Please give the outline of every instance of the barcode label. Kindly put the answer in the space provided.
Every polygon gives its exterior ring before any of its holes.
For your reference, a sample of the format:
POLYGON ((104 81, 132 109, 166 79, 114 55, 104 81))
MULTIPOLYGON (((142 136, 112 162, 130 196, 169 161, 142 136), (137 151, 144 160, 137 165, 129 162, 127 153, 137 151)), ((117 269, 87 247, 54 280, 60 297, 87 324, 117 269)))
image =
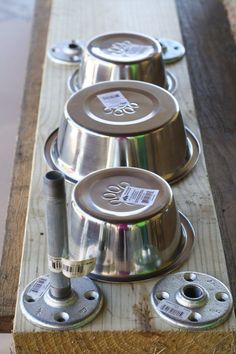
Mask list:
POLYGON ((122 108, 127 106, 130 104, 129 102, 120 91, 111 91, 113 92, 109 92, 99 95, 97 95, 98 98, 106 108, 111 109, 122 108))
POLYGON ((139 205, 146 205, 151 206, 154 202, 156 198, 159 193, 159 190, 155 190, 140 188, 135 187, 127 186, 121 195, 119 201, 130 204, 139 205))
POLYGON ((46 291, 49 287, 50 285, 49 276, 47 275, 43 276, 42 276, 37 279, 30 288, 27 294, 30 297, 35 300, 39 299, 46 291))
POLYGON ((76 261, 65 259, 62 260, 62 272, 65 276, 69 278, 80 277, 88 274, 94 269, 96 262, 96 258, 91 258, 89 259, 80 261, 76 261))
POLYGON ((162 300, 158 305, 158 309, 162 312, 171 316, 172 317, 179 319, 185 320, 191 315, 192 311, 187 309, 184 307, 175 303, 165 300, 162 300))
POLYGON ((55 273, 59 273, 62 272, 65 276, 69 278, 80 277, 89 273, 94 269, 96 262, 96 258, 92 258, 84 260, 78 261, 67 259, 65 258, 48 256, 48 264, 49 270, 55 273))
POLYGON ((146 46, 139 45, 133 44, 131 45, 127 48, 125 52, 126 56, 130 56, 137 55, 145 53, 146 49, 146 46))
POLYGON ((61 257, 53 257, 49 255, 48 256, 48 266, 49 270, 56 273, 60 273, 62 270, 62 261, 61 257))

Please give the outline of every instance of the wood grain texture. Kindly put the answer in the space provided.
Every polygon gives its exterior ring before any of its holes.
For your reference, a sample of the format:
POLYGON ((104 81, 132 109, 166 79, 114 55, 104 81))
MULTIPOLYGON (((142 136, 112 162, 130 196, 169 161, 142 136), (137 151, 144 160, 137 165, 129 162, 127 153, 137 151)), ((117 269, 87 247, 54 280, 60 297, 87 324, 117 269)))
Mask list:
POLYGON ((15 157, 14 170, 9 204, 6 223, 5 239, 3 253, 0 270, 0 332, 8 332, 12 330, 19 276, 26 214, 29 191, 35 134, 37 119, 38 106, 42 74, 42 66, 45 50, 45 38, 47 34, 50 10, 50 1, 36 1, 36 5, 34 18, 29 59, 27 69, 27 74, 20 125, 15 157))
POLYGON ((208 174, 218 217, 226 260, 235 307, 236 307, 236 224, 236 133, 236 48, 222 2, 217 0, 201 1, 177 0, 180 22, 187 52, 192 54, 187 56, 195 105, 202 136, 208 174), (200 24, 201 30, 195 31, 200 24))
MULTIPOLYGON (((236 328, 235 318, 233 314, 228 322, 215 331, 196 334, 192 332, 187 334, 183 331, 171 331, 170 326, 160 319, 153 310, 150 303, 149 296, 156 279, 143 282, 124 284, 99 284, 104 294, 105 302, 103 310, 95 320, 84 328, 76 331, 74 337, 78 336, 85 346, 84 350, 94 343, 98 343, 97 336, 101 335, 101 340, 104 344, 109 345, 107 352, 112 352, 114 339, 118 331, 122 331, 123 341, 118 339, 119 350, 129 342, 127 331, 131 331, 131 341, 135 346, 135 352, 141 348, 140 342, 135 339, 135 331, 145 331, 145 338, 149 338, 149 332, 153 331, 157 337, 161 336, 164 347, 155 349, 157 353, 162 351, 174 353, 173 348, 184 348, 184 335, 189 336, 188 347, 185 352, 191 352, 191 344, 201 352, 207 352, 207 346, 211 341, 212 336, 219 334, 219 342, 226 341, 228 345, 234 345, 229 330, 236 328), (172 332, 175 342, 171 342, 172 336, 172 332), (99 335, 96 331, 103 331, 99 335)), ((55 0, 53 4, 49 30, 48 45, 66 38, 75 38, 88 39, 99 33, 111 31, 136 31, 159 37, 170 37, 182 41, 174 0, 148 0, 148 6, 141 0, 120 0, 118 13, 115 0, 99 0, 99 7, 96 0, 81 1, 75 0, 55 0)), ((63 112, 64 101, 69 97, 66 85, 67 77, 75 69, 56 65, 46 59, 39 111, 31 186, 24 243, 19 289, 19 295, 25 285, 40 274, 44 274, 47 270, 47 258, 44 219, 44 203, 42 195, 42 178, 47 169, 46 164, 42 156, 44 144, 49 134, 59 125, 63 112)), ((227 271, 220 233, 206 170, 204 157, 202 153, 199 164, 188 177, 174 186, 174 193, 179 209, 189 217, 196 231, 197 239, 193 254, 181 269, 205 272, 217 277, 228 285, 227 271)), ((73 332, 66 332, 50 334, 37 328, 26 321, 21 314, 18 301, 14 327, 14 336, 19 353, 27 348, 27 342, 33 349, 38 337, 39 342, 35 348, 40 348, 40 341, 45 353, 50 352, 55 344, 54 339, 58 336, 65 346, 60 348, 62 353, 67 344, 69 349, 73 332)), ((186 63, 185 59, 168 68, 176 75, 179 83, 176 97, 179 101, 184 121, 200 138, 186 63)), ((143 344, 143 348, 150 352, 147 344, 143 344)), ((94 352, 107 353, 95 348, 94 352)), ((214 346, 215 353, 219 348, 214 346)), ((125 352, 129 353, 128 348, 125 352)))
POLYGON ((225 333, 214 331, 197 333, 174 331, 168 331, 155 333, 151 332, 118 331, 114 332, 85 332, 81 333, 76 331, 68 332, 25 333, 24 337, 20 334, 15 334, 16 350, 17 354, 33 354, 37 353, 52 354, 75 354, 79 353, 88 354, 157 354, 161 353, 166 354, 212 354, 225 354, 234 353, 236 337, 235 332, 231 331, 225 333))

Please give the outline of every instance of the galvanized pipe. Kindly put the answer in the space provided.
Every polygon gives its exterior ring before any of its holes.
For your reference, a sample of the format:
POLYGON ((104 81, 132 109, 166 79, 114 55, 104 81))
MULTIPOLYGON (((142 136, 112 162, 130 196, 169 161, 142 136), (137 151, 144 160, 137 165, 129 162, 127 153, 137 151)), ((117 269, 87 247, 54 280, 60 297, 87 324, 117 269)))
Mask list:
MULTIPOLYGON (((68 229, 67 222, 66 199, 64 176, 61 172, 55 171, 49 171, 44 178, 44 191, 46 203, 46 213, 47 233, 48 255, 56 259, 62 257, 67 258, 68 254, 68 229)), ((71 294, 71 286, 70 279, 64 276, 62 272, 54 272, 49 270, 50 282, 50 295, 57 299, 63 299, 67 297, 71 294)))
POLYGON ((51 171, 44 176, 44 192, 46 203, 47 236, 49 263, 49 274, 39 277, 25 287, 20 300, 21 309, 26 318, 34 324, 43 328, 66 330, 83 326, 94 319, 102 307, 103 300, 101 291, 93 281, 83 275, 90 271, 85 259, 85 263, 68 261, 68 236, 65 187, 64 180, 64 176, 61 172, 51 171), (67 271, 70 277, 72 273, 74 278, 72 283, 73 289, 71 287, 70 279, 65 276, 62 271, 63 264, 63 271, 67 271), (69 271, 73 262, 73 268, 77 263, 79 270, 75 273, 69 271))

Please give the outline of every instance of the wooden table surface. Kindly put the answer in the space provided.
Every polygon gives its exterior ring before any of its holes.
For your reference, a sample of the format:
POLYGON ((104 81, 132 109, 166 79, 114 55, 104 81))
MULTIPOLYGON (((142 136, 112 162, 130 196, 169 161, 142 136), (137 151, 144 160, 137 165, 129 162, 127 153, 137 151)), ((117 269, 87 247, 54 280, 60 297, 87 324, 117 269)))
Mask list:
MULTIPOLYGON (((236 296, 236 263, 235 259, 236 249, 235 235, 236 223, 236 123, 235 115, 236 109, 235 91, 236 85, 236 74, 235 70, 236 52, 225 11, 221 2, 217 0, 200 1, 182 0, 176 0, 182 33, 187 52, 187 58, 194 100, 202 137, 207 168, 216 207, 226 259, 231 288, 235 302, 236 296)), ((37 1, 34 26, 25 95, 17 148, 14 173, 7 221, 6 236, 0 275, 0 331, 11 331, 14 314, 24 231, 32 161, 42 71, 42 65, 45 52, 46 36, 50 12, 51 1, 37 1)))

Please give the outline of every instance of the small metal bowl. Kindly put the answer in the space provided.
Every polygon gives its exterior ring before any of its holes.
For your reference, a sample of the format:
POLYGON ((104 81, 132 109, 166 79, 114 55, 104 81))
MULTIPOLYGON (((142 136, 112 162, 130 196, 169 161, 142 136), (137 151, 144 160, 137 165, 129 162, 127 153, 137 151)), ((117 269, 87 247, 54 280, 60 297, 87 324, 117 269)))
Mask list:
POLYGON ((83 52, 80 68, 76 70, 68 80, 68 86, 71 92, 75 92, 82 88, 90 86, 99 82, 107 81, 126 80, 135 80, 149 82, 167 89, 172 93, 176 90, 176 78, 170 72, 165 71, 164 62, 162 56, 162 49, 160 43, 154 38, 142 34, 134 33, 109 33, 100 35, 89 41, 83 52))
POLYGON ((95 268, 89 276, 102 281, 121 282, 145 279, 169 272, 178 267, 189 257, 194 241, 194 232, 191 225, 184 215, 177 211, 171 188, 165 180, 151 172, 135 168, 121 167, 101 170, 90 174, 77 184, 72 192, 71 223, 71 228, 69 244, 70 257, 80 260, 97 256, 95 268))
POLYGON ((51 168, 60 170, 70 182, 75 183, 91 172, 104 168, 124 166, 138 167, 152 171, 172 183, 178 181, 191 171, 198 159, 200 148, 197 140, 190 130, 184 128, 182 117, 176 99, 165 90, 152 84, 136 81, 127 81, 123 80, 115 82, 104 82, 79 91, 70 98, 65 107, 65 116, 61 123, 60 128, 51 135, 46 143, 45 150, 45 156, 51 168))

